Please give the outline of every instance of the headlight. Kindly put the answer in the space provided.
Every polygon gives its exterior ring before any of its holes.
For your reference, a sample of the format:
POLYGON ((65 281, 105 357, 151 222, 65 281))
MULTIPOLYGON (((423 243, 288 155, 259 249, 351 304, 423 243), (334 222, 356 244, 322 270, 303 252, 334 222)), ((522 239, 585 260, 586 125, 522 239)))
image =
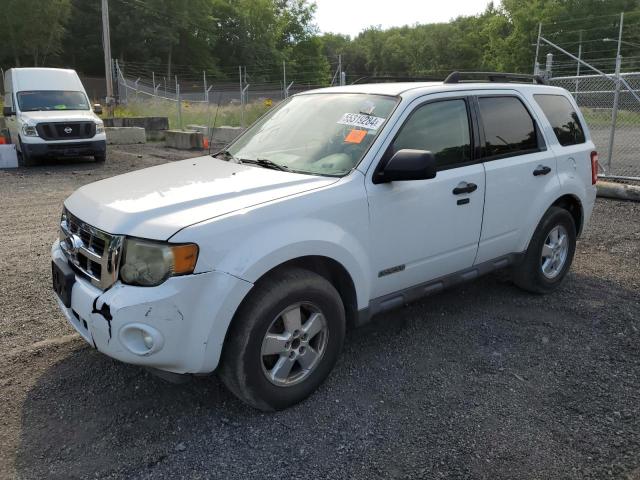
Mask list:
POLYGON ((27 136, 36 137, 38 136, 37 130, 35 126, 25 125, 22 127, 22 131, 23 135, 27 136))
POLYGON ((99 134, 105 133, 105 131, 104 124, 102 123, 98 123, 100 124, 96 124, 96 135, 99 134))
POLYGON ((194 244, 174 244, 129 238, 125 242, 123 259, 120 270, 120 277, 123 283, 140 286, 156 286, 162 283, 171 276, 190 274, 194 270, 198 255, 198 246, 194 244))

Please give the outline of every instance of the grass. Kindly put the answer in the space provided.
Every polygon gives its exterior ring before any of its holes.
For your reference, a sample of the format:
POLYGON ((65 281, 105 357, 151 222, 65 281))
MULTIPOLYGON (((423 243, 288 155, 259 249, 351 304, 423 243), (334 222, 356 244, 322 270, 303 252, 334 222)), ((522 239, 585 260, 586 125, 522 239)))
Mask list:
MULTIPOLYGON (((600 126, 611 126, 612 112, 611 108, 597 109, 582 107, 581 110, 589 127, 600 126)), ((640 126, 640 111, 624 110, 618 110, 617 123, 618 126, 640 126)))
MULTIPOLYGON (((175 129, 184 128, 188 125, 203 125, 210 126, 215 121, 215 126, 241 126, 242 110, 239 105, 227 105, 218 107, 214 104, 209 105, 201 103, 181 102, 182 125, 180 125, 178 114, 178 107, 176 102, 163 100, 146 100, 144 101, 131 101, 126 105, 117 106, 114 112, 115 117, 161 116, 169 118, 170 128, 175 129)), ((260 101, 246 105, 244 115, 244 126, 250 125, 271 108, 260 101)))

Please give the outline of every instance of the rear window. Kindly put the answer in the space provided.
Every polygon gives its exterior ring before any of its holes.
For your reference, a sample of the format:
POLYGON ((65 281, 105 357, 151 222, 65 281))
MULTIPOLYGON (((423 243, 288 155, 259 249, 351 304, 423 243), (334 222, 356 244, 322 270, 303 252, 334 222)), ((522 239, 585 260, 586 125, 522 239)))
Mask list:
POLYGON ((538 144, 535 124, 528 111, 520 100, 516 97, 502 96, 500 97, 482 97, 478 99, 480 112, 485 135, 485 143, 483 147, 483 157, 495 158, 519 155, 533 152, 538 150, 538 144))
POLYGON ((562 146, 569 146, 583 143, 586 141, 584 131, 576 112, 567 98, 561 95, 537 94, 534 98, 543 111, 549 121, 558 140, 562 146))

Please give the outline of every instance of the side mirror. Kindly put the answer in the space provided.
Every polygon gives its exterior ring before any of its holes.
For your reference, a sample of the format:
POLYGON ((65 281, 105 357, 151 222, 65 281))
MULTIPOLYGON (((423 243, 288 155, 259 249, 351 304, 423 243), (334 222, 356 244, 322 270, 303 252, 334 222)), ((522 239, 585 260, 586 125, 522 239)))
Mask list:
POLYGON ((435 178, 437 173, 437 167, 434 155, 430 151, 404 149, 395 153, 382 170, 378 172, 374 178, 374 183, 384 183, 396 181, 423 180, 435 178))
POLYGON ((102 106, 99 104, 94 104, 93 107, 93 111, 98 115, 102 115, 103 111, 102 106))
POLYGON ((13 107, 8 106, 4 106, 3 109, 3 116, 6 117, 14 116, 16 113, 13 108, 13 107))

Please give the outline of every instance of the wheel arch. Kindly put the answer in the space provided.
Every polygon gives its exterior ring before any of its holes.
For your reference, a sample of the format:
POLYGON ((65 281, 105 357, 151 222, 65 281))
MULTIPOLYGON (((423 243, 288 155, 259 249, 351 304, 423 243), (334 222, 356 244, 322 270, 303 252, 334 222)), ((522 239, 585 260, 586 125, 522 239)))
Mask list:
POLYGON ((580 236, 584 222, 584 210, 583 205, 578 196, 572 193, 563 193, 555 198, 549 205, 548 203, 535 222, 532 222, 528 230, 522 235, 519 252, 525 252, 528 248, 532 238, 538 226, 549 210, 554 206, 562 208, 568 211, 574 220, 576 228, 576 236, 580 236))
POLYGON ((576 231, 576 235, 579 236, 582 230, 584 222, 584 210, 581 202, 577 196, 570 194, 565 194, 554 201, 550 207, 555 206, 565 209, 569 212, 574 220, 576 231))
MULTIPOLYGON (((276 272, 289 268, 300 268, 308 270, 321 276, 334 286, 338 292, 342 300, 345 310, 348 325, 353 325, 357 317, 358 307, 357 293, 355 283, 352 276, 344 265, 332 258, 321 255, 305 255, 299 257, 293 258, 283 262, 271 268, 260 276, 254 283, 256 285, 265 281, 276 272)), ((241 304, 247 300, 251 293, 250 291, 242 301, 241 304)))

